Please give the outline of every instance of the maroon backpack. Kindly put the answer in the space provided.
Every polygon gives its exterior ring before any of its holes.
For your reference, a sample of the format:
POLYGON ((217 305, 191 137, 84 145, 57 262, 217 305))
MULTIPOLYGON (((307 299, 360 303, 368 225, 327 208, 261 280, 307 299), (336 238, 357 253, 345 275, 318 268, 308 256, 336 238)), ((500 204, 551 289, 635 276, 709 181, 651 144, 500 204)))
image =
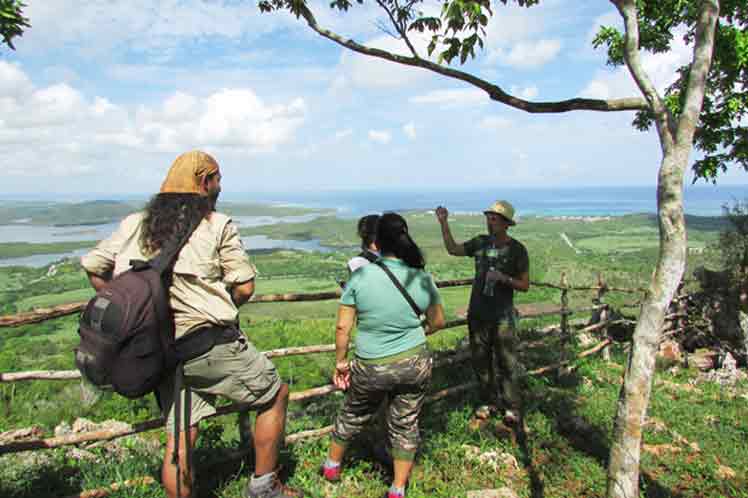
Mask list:
POLYGON ((82 375, 93 384, 103 388, 111 388, 118 393, 129 398, 139 398, 155 390, 166 375, 174 371, 178 360, 175 349, 175 330, 173 314, 169 304, 169 290, 173 265, 178 254, 199 223, 194 225, 180 240, 167 243, 156 257, 148 261, 132 260, 131 268, 113 279, 90 300, 80 318, 79 327, 80 344, 75 351, 75 362, 82 375))

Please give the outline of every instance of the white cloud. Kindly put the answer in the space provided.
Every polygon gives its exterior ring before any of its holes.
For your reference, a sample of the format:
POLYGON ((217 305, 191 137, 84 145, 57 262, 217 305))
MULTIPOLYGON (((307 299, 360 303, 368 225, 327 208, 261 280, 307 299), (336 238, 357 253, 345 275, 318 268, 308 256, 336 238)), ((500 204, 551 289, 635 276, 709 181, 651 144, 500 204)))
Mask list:
MULTIPOLYGON (((648 53, 641 53, 642 65, 661 95, 668 86, 674 82, 677 77, 677 69, 690 61, 692 57, 692 48, 686 45, 683 39, 683 30, 674 33, 670 51, 656 54, 648 53)), ((637 96, 641 94, 627 68, 623 66, 610 71, 598 70, 592 80, 585 86, 580 95, 584 97, 604 99, 637 96)))
POLYGON ((295 99, 285 105, 267 105, 250 89, 222 89, 201 100, 187 94, 177 94, 167 99, 159 112, 144 108, 137 113, 137 128, 161 150, 177 151, 191 144, 237 147, 245 147, 254 152, 270 150, 277 146, 290 140, 296 130, 304 121, 305 105, 303 99, 295 99))
POLYGON ((510 127, 512 123, 511 120, 501 116, 492 115, 483 118, 479 123, 479 127, 486 129, 492 130, 505 129, 510 127))
POLYGON ((519 97, 525 100, 531 100, 538 96, 539 91, 537 87, 533 85, 525 87, 514 86, 510 87, 510 93, 519 97))
POLYGON ((163 114, 165 119, 174 121, 183 120, 189 120, 198 104, 197 98, 182 92, 176 92, 176 93, 167 98, 163 105, 163 114))
POLYGON ((410 123, 406 123, 403 127, 403 131, 406 136, 410 139, 412 140, 416 139, 417 136, 415 124, 412 122, 408 122, 410 123))
POLYGON ((19 51, 43 51, 47 49, 63 47, 88 55, 96 54, 103 55, 115 48, 122 47, 149 52, 153 57, 168 59, 173 55, 173 50, 188 39, 203 41, 211 37, 220 37, 236 39, 243 37, 255 38, 282 26, 301 26, 293 17, 282 13, 261 15, 255 4, 238 2, 214 2, 206 0, 133 0, 126 2, 113 2, 109 0, 91 0, 84 2, 73 0, 45 0, 41 2, 30 2, 25 12, 32 21, 32 26, 17 43, 19 51))
POLYGON ((336 141, 342 140, 352 135, 353 131, 352 129, 348 128, 349 129, 340 130, 335 133, 334 137, 336 141))
MULTIPOLYGON (((389 61, 356 53, 349 50, 343 50, 339 65, 336 70, 342 73, 345 82, 359 88, 370 89, 388 89, 410 85, 430 77, 434 77, 433 73, 421 68, 410 67, 389 61)), ((389 36, 381 36, 363 43, 367 46, 384 50, 395 54, 407 56, 412 55, 403 41, 389 36)), ((426 47, 429 41, 424 35, 411 35, 411 40, 422 57, 426 57, 426 47)))
POLYGON ((552 26, 559 23, 566 13, 568 6, 558 2, 550 1, 544 3, 542 7, 529 9, 515 5, 500 6, 496 7, 486 29, 485 47, 486 55, 484 62, 489 65, 497 64, 510 67, 525 69, 539 67, 553 59, 559 54, 562 45, 561 40, 555 37, 549 38, 547 32, 552 31, 558 31, 552 26))
POLYGON ((85 118, 88 111, 85 106, 83 97, 79 92, 66 84, 62 83, 33 91, 30 96, 13 99, 8 103, 12 111, 5 114, 4 125, 9 128, 28 128, 65 125, 85 118))
POLYGON ((490 50, 495 48, 502 47, 532 38, 536 34, 543 32, 544 27, 543 17, 548 11, 544 9, 538 9, 534 10, 513 6, 502 6, 495 9, 494 14, 490 19, 486 29, 486 48, 490 50))
POLYGON ((391 140, 392 137, 390 132, 385 130, 370 130, 368 133, 368 138, 372 141, 377 142, 383 144, 388 144, 391 140))
POLYGON ((504 65, 517 68, 532 68, 544 65, 556 57, 560 51, 561 47, 561 41, 557 39, 542 39, 537 41, 525 41, 517 43, 506 49, 498 48, 489 55, 489 60, 496 61, 504 65))
POLYGON ((176 92, 157 105, 128 109, 100 96, 89 97, 64 82, 34 89, 28 77, 19 67, 0 62, 0 85, 25 90, 0 99, 0 144, 35 144, 27 150, 11 149, 5 158, 22 155, 24 162, 15 162, 18 166, 10 169, 9 174, 21 176, 55 174, 66 171, 64 165, 79 173, 89 171, 90 157, 166 151, 172 153, 195 147, 215 148, 238 147, 246 154, 269 151, 293 140, 307 113, 305 100, 298 98, 279 104, 267 104, 250 88, 223 89, 202 97, 176 92))
POLYGON ((33 88, 32 83, 24 72, 16 65, 0 60, 0 96, 7 98, 19 98, 30 93, 33 88))
POLYGON ((619 69, 614 72, 597 71, 594 79, 588 83, 586 87, 579 93, 581 97, 605 100, 615 96, 633 96, 637 94, 632 93, 635 89, 630 80, 625 77, 629 74, 619 69))
POLYGON ((453 106, 462 106, 489 103, 490 99, 485 91, 473 88, 466 88, 462 89, 457 89, 435 90, 409 98, 410 103, 419 104, 453 106))
MULTIPOLYGON (((519 68, 533 68, 543 65, 557 56, 562 46, 560 39, 537 38, 543 31, 545 17, 554 16, 559 9, 557 2, 548 2, 551 8, 541 9, 529 9, 512 6, 497 7, 486 28, 485 51, 476 49, 477 59, 483 59, 489 64, 498 63, 502 65, 519 68)), ((338 70, 342 75, 334 83, 339 87, 344 84, 366 89, 388 89, 420 83, 430 77, 437 78, 434 74, 421 68, 414 68, 374 57, 363 55, 343 49, 338 70)), ((411 56, 411 52, 404 42, 388 35, 364 39, 363 45, 384 50, 398 55, 411 56)), ((426 58, 430 35, 411 32, 409 38, 419 55, 426 58)), ((366 18, 373 25, 374 12, 383 17, 381 10, 368 8, 366 15, 360 12, 348 16, 348 20, 366 18)), ((339 33, 346 34, 356 30, 340 21, 336 26, 339 33)), ((439 9, 433 5, 424 4, 423 9, 434 15, 439 16, 439 9)), ((435 61, 438 53, 443 47, 438 47, 431 60, 435 61)), ((363 29, 363 25, 357 24, 358 29, 363 29)))

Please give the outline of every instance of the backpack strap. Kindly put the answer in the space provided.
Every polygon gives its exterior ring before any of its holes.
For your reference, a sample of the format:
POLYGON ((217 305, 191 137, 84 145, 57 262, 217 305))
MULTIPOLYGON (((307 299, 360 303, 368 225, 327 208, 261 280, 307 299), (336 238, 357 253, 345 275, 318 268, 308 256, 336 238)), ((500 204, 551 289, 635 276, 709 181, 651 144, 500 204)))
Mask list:
POLYGON ((418 306, 410 295, 394 275, 380 259, 372 263, 381 268, 390 279, 406 300, 407 301, 422 324, 425 320, 424 313, 418 306))
MULTIPOLYGON (((168 353, 176 363, 173 400, 174 420, 174 452, 172 456, 172 464, 176 466, 177 496, 181 496, 181 487, 182 481, 180 460, 179 456, 182 422, 182 410, 184 405, 184 415, 187 434, 185 440, 188 469, 191 465, 191 448, 189 431, 191 423, 191 391, 189 387, 184 385, 184 362, 176 358, 176 348, 168 353), (183 387, 185 388, 185 399, 183 404, 180 395, 183 387)), ((202 221, 200 218, 179 238, 175 237, 169 240, 161 249, 158 254, 147 262, 135 261, 131 263, 135 269, 144 269, 150 267, 160 275, 170 281, 171 271, 178 255, 202 221)), ((170 310, 156 304, 156 312, 162 324, 173 323, 170 310)), ((167 293, 170 285, 166 284, 167 293)), ((173 337, 173 327, 170 335, 173 337)))
POLYGON ((176 260, 178 255, 202 221, 202 218, 194 223, 180 238, 175 237, 166 242, 157 255, 147 262, 148 266, 152 268, 162 275, 170 272, 176 260))
POLYGON ((377 255, 370 251, 366 250, 363 250, 358 256, 363 258, 369 261, 369 262, 373 262, 378 261, 376 260, 380 258, 377 255))

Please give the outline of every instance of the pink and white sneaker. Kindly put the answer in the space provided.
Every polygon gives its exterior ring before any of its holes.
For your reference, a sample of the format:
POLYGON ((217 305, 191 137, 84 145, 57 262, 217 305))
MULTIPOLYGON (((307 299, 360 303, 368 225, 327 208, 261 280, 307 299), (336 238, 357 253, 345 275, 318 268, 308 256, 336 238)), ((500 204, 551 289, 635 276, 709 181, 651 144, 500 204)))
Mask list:
POLYGON ((323 464, 321 471, 323 478, 327 481, 333 483, 339 482, 341 480, 342 466, 332 467, 328 467, 323 464))

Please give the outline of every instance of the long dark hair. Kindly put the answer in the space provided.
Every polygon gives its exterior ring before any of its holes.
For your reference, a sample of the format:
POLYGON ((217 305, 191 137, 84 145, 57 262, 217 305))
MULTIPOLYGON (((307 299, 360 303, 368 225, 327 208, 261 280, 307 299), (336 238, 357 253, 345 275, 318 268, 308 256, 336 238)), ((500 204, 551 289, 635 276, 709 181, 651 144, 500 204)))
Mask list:
POLYGON ((420 249, 410 236, 408 232, 408 227, 404 218, 396 213, 385 213, 379 219, 377 233, 377 243, 383 255, 391 254, 404 261, 408 266, 421 269, 425 268, 425 260, 420 249))
POLYGON ((375 214, 376 215, 368 215, 359 219, 357 229, 358 234, 361 240, 361 249, 367 250, 371 244, 376 241, 377 229, 378 223, 380 216, 375 214))
POLYGON ((213 210, 213 201, 208 197, 197 194, 171 193, 161 193, 153 196, 145 208, 145 216, 143 222, 143 228, 140 238, 140 244, 146 253, 152 253, 162 248, 168 240, 184 235, 192 226, 197 224, 213 210))

